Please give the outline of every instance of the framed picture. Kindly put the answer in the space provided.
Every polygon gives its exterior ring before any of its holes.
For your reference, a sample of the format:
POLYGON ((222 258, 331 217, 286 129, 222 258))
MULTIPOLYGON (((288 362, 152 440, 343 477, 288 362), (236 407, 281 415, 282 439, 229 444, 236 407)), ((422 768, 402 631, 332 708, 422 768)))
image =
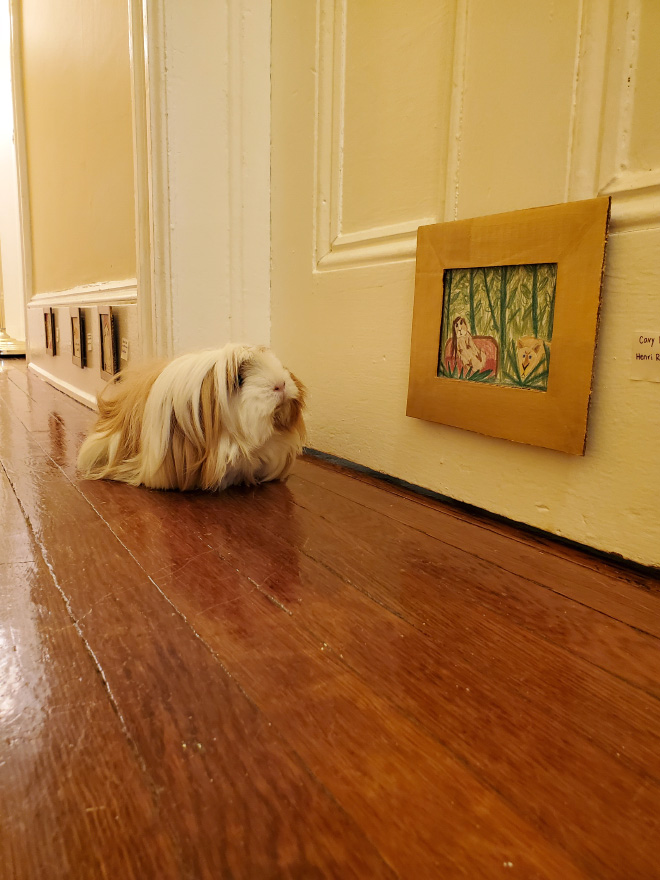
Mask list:
POLYGON ((114 317, 110 306, 103 306, 98 308, 99 320, 100 348, 100 371, 102 377, 109 380, 119 371, 119 362, 117 348, 116 330, 114 317))
POLYGON ((83 369, 86 365, 86 344, 85 321, 85 314, 83 309, 76 307, 70 307, 70 314, 71 336, 72 359, 73 363, 83 369))
POLYGON ((430 226, 419 228, 407 415, 497 437, 575 454, 584 454, 586 431, 610 203, 609 197, 430 226))
POLYGON ((53 309, 48 307, 43 309, 44 328, 46 352, 52 356, 55 356, 57 352, 56 333, 55 313, 53 309))

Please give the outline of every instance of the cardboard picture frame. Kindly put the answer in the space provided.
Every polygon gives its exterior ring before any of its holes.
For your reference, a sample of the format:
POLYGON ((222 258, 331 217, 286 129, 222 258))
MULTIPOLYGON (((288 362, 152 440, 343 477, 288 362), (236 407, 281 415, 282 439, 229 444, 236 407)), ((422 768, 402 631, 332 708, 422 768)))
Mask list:
POLYGON ((57 353, 56 322, 55 313, 53 308, 49 307, 43 307, 44 335, 46 353, 54 357, 57 353))
POLYGON ((85 313, 83 309, 78 307, 71 307, 69 312, 70 316, 72 362, 77 366, 81 368, 85 368, 87 363, 87 342, 85 320, 85 313))
POLYGON ((590 200, 420 227, 418 235, 407 415, 508 440, 579 455, 585 452, 587 422, 610 206, 609 196, 590 200), (546 389, 541 391, 475 381, 462 381, 448 375, 439 375, 446 272, 459 269, 532 266, 557 264, 551 350, 546 389))
POLYGON ((107 380, 111 380, 119 370, 119 360, 118 356, 116 323, 111 306, 99 306, 98 312, 99 347, 100 353, 100 375, 107 380))

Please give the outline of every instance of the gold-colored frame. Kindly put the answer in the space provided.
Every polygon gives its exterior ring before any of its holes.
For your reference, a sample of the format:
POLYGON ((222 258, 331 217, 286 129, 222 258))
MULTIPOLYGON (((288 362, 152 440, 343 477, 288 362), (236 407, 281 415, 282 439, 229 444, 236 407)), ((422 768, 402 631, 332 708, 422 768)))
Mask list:
POLYGON ((422 227, 418 231, 415 289, 407 415, 510 440, 579 455, 584 454, 587 421, 610 202, 608 197, 422 227), (443 303, 445 270, 450 269, 543 263, 557 263, 557 269, 551 363, 546 392, 437 377, 443 303))
POLYGON ((57 355, 56 322, 54 309, 49 307, 43 308, 44 330, 44 338, 46 353, 52 356, 57 355))
POLYGON ((101 377, 110 381, 119 369, 119 362, 117 348, 116 329, 112 306, 99 306, 98 311, 98 324, 100 359, 100 371, 101 377))
POLYGON ((85 319, 85 313, 83 309, 76 307, 71 307, 69 311, 70 317, 71 340, 72 360, 73 364, 81 368, 86 367, 87 357, 86 332, 85 319))

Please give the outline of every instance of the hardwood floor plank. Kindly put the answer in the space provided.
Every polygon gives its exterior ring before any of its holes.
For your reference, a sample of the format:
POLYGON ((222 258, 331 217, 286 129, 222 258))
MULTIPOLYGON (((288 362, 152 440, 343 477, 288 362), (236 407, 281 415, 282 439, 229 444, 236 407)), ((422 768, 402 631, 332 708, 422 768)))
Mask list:
MULTIPOLYGON (((600 876, 616 876, 623 858, 634 876, 643 876, 655 854, 644 847, 639 855, 641 869, 626 853, 625 839, 646 822, 650 842, 655 828, 654 809, 659 802, 658 789, 639 772, 639 754, 634 769, 627 768, 626 750, 604 752, 579 733, 579 719, 573 717, 582 695, 571 694, 570 682, 575 676, 568 657, 560 668, 550 669, 561 685, 547 705, 544 693, 531 703, 523 678, 525 669, 538 659, 532 654, 524 655, 508 677, 497 676, 497 663, 490 665, 507 645, 489 642, 480 666, 475 661, 474 643, 465 648, 466 623, 456 632, 449 621, 439 646, 397 617, 388 614, 297 550, 310 536, 294 521, 298 510, 282 486, 265 487, 257 492, 236 492, 217 497, 150 493, 154 501, 145 519, 141 516, 139 495, 126 487, 87 483, 81 485, 154 578, 188 615, 215 614, 210 597, 190 606, 191 582, 216 579, 215 591, 224 590, 238 568, 310 631, 321 645, 325 642, 375 691, 421 722, 436 739, 445 744, 541 828, 550 828, 578 860, 595 840, 596 851, 606 849, 610 875, 600 861, 586 861, 591 871, 596 865, 600 876), (593 800, 594 811, 581 812, 567 827, 564 814, 554 808, 567 798, 567 790, 582 804, 593 800), (206 562, 211 573, 201 575, 198 535, 229 558, 229 565, 211 557, 206 562), (644 801, 640 809, 619 820, 621 792, 644 801), (600 790, 587 770, 599 766, 600 790), (534 786, 524 785, 525 777, 536 780, 534 786), (176 552, 170 549, 176 531, 176 552)), ((625 736, 634 754, 641 732, 618 715, 608 717, 609 700, 617 697, 605 692, 595 728, 603 724, 615 732, 619 746, 625 736)), ((654 731, 641 756, 656 769, 654 731)), ((219 614, 234 613, 232 596, 219 603, 219 614)), ((642 727, 653 719, 642 714, 637 693, 636 716, 642 727)), ((588 685, 598 696, 598 681, 588 685)))
MULTIPOLYGON (((366 529, 359 533, 355 526, 346 530, 329 529, 305 508, 301 509, 301 492, 294 479, 289 482, 289 503, 283 508, 278 486, 265 486, 257 492, 235 492, 232 498, 232 516, 220 524, 198 515, 205 502, 196 503, 190 513, 197 518, 193 528, 203 533, 206 541, 258 584, 277 588, 278 583, 290 584, 305 562, 310 590, 323 578, 326 570, 344 577, 344 583, 361 587, 362 595, 353 590, 344 590, 342 596, 359 604, 365 612, 371 607, 368 597, 375 595, 381 605, 416 625, 416 629, 444 651, 448 645, 461 649, 475 667, 483 654, 482 665, 490 677, 500 674, 504 681, 518 682, 541 702, 551 702, 557 695, 552 684, 554 671, 561 669, 562 697, 585 707, 587 716, 601 707, 602 693, 595 700, 588 692, 589 683, 611 689, 607 701, 620 706, 619 731, 632 721, 636 711, 626 703, 628 697, 644 709, 644 721, 636 732, 648 736, 648 751, 639 754, 640 767, 652 766, 648 759, 660 754, 658 739, 660 732, 660 703, 614 677, 574 656, 574 652, 539 638, 531 621, 524 629, 511 620, 511 614, 495 614, 482 600, 482 594, 471 592, 472 578, 468 568, 452 570, 448 582, 425 577, 423 567, 433 567, 435 547, 415 548, 382 530, 369 534, 366 529), (494 651, 504 631, 509 650, 494 651), (241 524, 252 519, 258 534, 247 532, 241 524), (531 668, 524 654, 537 654, 539 659, 531 668), (571 679, 577 679, 582 690, 572 693, 571 679), (288 515, 293 527, 282 530, 282 521, 288 515), (648 719, 658 723, 650 732, 645 730, 648 719), (352 567, 343 570, 342 562, 349 557, 352 567), (277 521, 273 515, 273 507, 283 512, 277 521), (296 557, 295 571, 286 564, 296 557), (399 596, 405 596, 405 602, 397 602, 399 596), (567 666, 573 675, 563 674, 567 666)), ((621 624, 619 629, 613 625, 607 629, 611 640, 622 640, 610 662, 616 673, 616 659, 626 657, 634 664, 650 664, 652 675, 659 672, 660 642, 621 624)), ((600 615, 555 596, 565 606, 562 610, 564 619, 577 610, 598 619, 600 615)), ((500 579, 508 589, 511 579, 494 570, 490 584, 497 595, 500 579)), ((526 596, 530 605, 535 601, 534 585, 526 596)), ((593 738, 595 731, 589 721, 584 733, 593 738)), ((301 588, 297 600, 308 599, 310 594, 301 588)), ((578 624, 581 632, 588 628, 580 617, 578 624)))
MULTIPOLYGON (((60 430, 23 407, 23 422, 32 427, 31 458, 50 451, 79 489, 264 714, 361 826, 402 876, 496 876, 509 861, 525 876, 643 878, 659 876, 656 844, 660 811, 658 748, 658 640, 610 617, 622 604, 624 616, 640 617, 656 608, 652 590, 641 595, 637 582, 616 578, 611 568, 549 553, 497 531, 486 531, 498 565, 488 566, 480 539, 483 527, 365 483, 356 490, 354 478, 328 479, 329 470, 302 462, 289 483, 208 496, 148 492, 114 484, 78 482, 74 474, 75 432, 63 417, 65 443, 54 441, 60 430), (534 582, 534 552, 544 561, 534 582), (515 561, 504 559, 507 543, 515 561)), ((46 407, 49 393, 39 388, 40 404, 46 407)))
POLYGON ((98 516, 3 404, 0 408, 0 456, 41 547, 83 635, 94 654, 127 731, 147 771, 161 795, 161 819, 167 834, 180 833, 182 875, 198 878, 274 876, 281 877, 388 877, 394 874, 364 834, 328 794, 235 683, 192 628, 163 597, 98 516))
MULTIPOLYGON (((555 597, 537 589, 534 583, 518 577, 508 580, 506 587, 495 592, 490 588, 489 566, 483 564, 480 578, 471 578, 468 588, 477 587, 479 601, 560 645, 566 646, 589 660, 658 695, 660 655, 653 640, 604 615, 590 615, 588 609, 570 600, 555 601, 555 597)), ((313 459, 311 466, 303 460, 296 466, 296 475, 302 470, 303 478, 324 486, 329 480, 332 484, 331 497, 338 491, 348 499, 355 490, 355 475, 350 471, 351 479, 345 480, 313 459)), ((336 503, 328 503, 327 508, 322 507, 327 498, 320 498, 319 502, 324 516, 343 523, 354 533, 355 525, 366 526, 364 505, 356 503, 352 515, 345 519, 345 510, 338 512, 336 503)), ((392 497, 390 491, 383 493, 382 485, 369 486, 369 498, 376 508, 396 507, 400 499, 392 497)), ((78 413, 85 410, 35 377, 32 381, 32 390, 40 392, 42 401, 49 395, 65 401, 78 413)), ((409 512, 401 519, 400 510, 393 514, 398 521, 405 521, 411 509, 422 529, 434 531, 434 518, 424 515, 419 519, 420 504, 409 502, 404 509, 409 512)), ((380 532, 383 527, 383 519, 372 520, 375 530, 380 532)), ((657 612, 660 602, 659 596, 652 596, 652 608, 657 612)), ((579 579, 584 574, 573 566, 572 577, 579 579)), ((310 505, 310 495, 303 502, 298 495, 298 503, 310 505)), ((410 533, 403 532, 402 540, 411 541, 410 533)), ((640 596, 639 591, 633 590, 631 602, 640 596)), ((72 475, 76 472, 70 465, 68 472, 72 475)), ((58 446, 50 437, 51 448, 58 446)), ((444 529, 444 511, 440 512, 444 529)), ((288 483, 295 488, 295 478, 288 483)), ((498 525, 512 532, 511 527, 498 525)), ((427 502, 438 507, 437 502, 427 502)), ((631 590, 626 590, 626 600, 631 590)))
MULTIPOLYGON (((288 739, 334 795, 360 823, 401 875, 413 878, 436 872, 441 876, 496 876, 508 861, 530 876, 581 875, 565 856, 521 820, 499 794, 472 774, 441 744, 392 707, 379 691, 370 687, 328 645, 302 627, 278 602, 272 602, 214 554, 199 555, 170 576, 162 575, 159 582, 258 705, 288 739)), ((378 646, 372 646, 374 659, 379 660, 378 646)))
POLYGON ((48 439, 48 452, 59 463, 66 461, 75 462, 77 451, 85 435, 96 419, 95 413, 72 400, 40 378, 29 373, 26 375, 14 369, 3 376, 2 396, 5 403, 22 424, 32 433, 39 433, 48 439))
MULTIPOLYGON (((657 570, 631 565, 615 556, 608 557, 583 545, 575 544, 539 530, 533 529, 479 509, 435 497, 422 491, 416 491, 376 473, 372 474, 343 464, 337 464, 311 453, 303 453, 298 462, 301 466, 301 476, 307 462, 314 467, 309 473, 310 480, 320 483, 329 474, 336 489, 342 494, 341 482, 334 482, 335 476, 347 476, 352 480, 372 489, 382 490, 385 485, 391 497, 390 515, 402 522, 408 522, 408 515, 415 517, 412 506, 423 507, 448 515, 462 522, 477 524, 484 529, 532 548, 541 549, 561 559, 639 586, 657 589, 657 583, 660 576, 660 562, 657 570)), ((353 486, 347 492, 355 491, 353 486)))
MULTIPOLYGON (((654 858, 654 847, 642 846, 639 866, 629 859, 624 841, 645 823, 652 842, 660 791, 650 777, 658 778, 658 738, 660 707, 657 702, 597 669, 532 639, 512 639, 508 629, 484 628, 467 603, 455 619, 451 611, 435 628, 420 632, 398 616, 390 614, 301 552, 315 526, 301 524, 300 512, 283 486, 268 486, 254 492, 230 492, 218 499, 206 496, 190 498, 161 494, 154 499, 160 512, 141 527, 134 497, 124 493, 116 507, 135 514, 123 522, 109 499, 103 509, 158 583, 170 582, 180 602, 190 600, 175 586, 180 566, 184 577, 199 576, 200 561, 192 537, 199 534, 227 560, 217 576, 223 583, 238 569, 318 640, 328 645, 370 688, 416 720, 540 828, 550 829, 578 860, 595 840, 597 850, 608 849, 607 864, 621 868, 616 857, 623 857, 631 876, 644 876, 654 858), (569 825, 555 807, 566 800, 568 789, 581 804, 593 801, 594 810, 578 814, 569 825), (179 564, 167 554, 168 532, 177 520, 177 545, 185 554, 179 564), (640 796, 646 805, 619 819, 622 793, 635 800, 640 796), (598 786, 589 769, 598 767, 598 786), (524 785, 524 778, 535 779, 534 785, 524 785)), ((103 484, 83 484, 97 499, 114 494, 103 484)), ((610 876, 599 861, 588 865, 601 876, 610 876)), ((222 564, 210 558, 210 567, 222 564)), ((335 546, 338 555, 346 546, 335 546)))
MULTIPOLYGON (((163 504, 174 512, 181 503, 192 504, 195 498, 172 494, 145 492, 118 485, 91 483, 90 501, 108 519, 116 499, 141 501, 148 515, 143 523, 137 509, 129 504, 121 515, 125 537, 131 535, 130 551, 136 556, 157 537, 160 568, 169 559, 174 573, 169 580, 164 575, 157 581, 229 671, 323 783, 402 876, 420 877, 431 871, 454 876, 499 876, 506 861, 518 865, 522 873, 533 877, 584 876, 564 854, 521 820, 496 792, 481 783, 440 745, 392 708, 331 653, 231 567, 221 564, 198 537, 188 533, 178 515, 171 516, 166 534, 163 529, 163 504)), ((80 496, 76 505, 63 475, 44 477, 48 465, 29 436, 24 436, 33 463, 41 459, 38 475, 24 468, 12 475, 40 532, 57 515, 85 503, 80 496), (40 512, 41 496, 59 498, 47 519, 40 512), (58 486, 46 490, 49 478, 58 486)), ((121 632, 121 641, 150 641, 150 629, 158 626, 158 608, 143 609, 147 594, 138 580, 130 585, 132 618, 139 614, 142 633, 121 632)), ((91 644, 96 646, 101 632, 90 633, 100 600, 88 611, 88 602, 71 586, 72 599, 91 644)), ((103 645, 104 670, 109 679, 119 662, 115 648, 103 645)), ((104 553, 105 564, 111 566, 116 581, 127 582, 120 562, 104 553)), ((120 628, 104 605, 103 630, 116 633, 120 628)), ((130 728, 130 694, 117 699, 130 728)), ((174 671, 160 658, 161 676, 169 683, 174 671)), ((134 736, 149 767, 149 756, 137 730, 134 736)), ((203 663, 195 662, 195 682, 204 676, 203 663)), ((110 592, 113 601, 124 600, 122 590, 110 592)), ((217 727, 206 717, 201 729, 217 727)), ((120 684, 115 677, 111 686, 115 695, 120 684)), ((213 496, 198 497, 199 501, 213 502, 213 496)))
POLYGON ((26 528, 25 521, 4 473, 0 467, 0 564, 13 563, 27 563, 35 561, 35 549, 31 541, 29 532, 26 528))
POLYGON ((471 554, 566 596, 659 637, 660 633, 660 578, 645 576, 629 570, 625 574, 597 559, 590 565, 585 564, 586 555, 574 549, 568 557, 569 551, 558 544, 539 538, 538 545, 529 543, 528 536, 519 531, 517 539, 512 542, 509 535, 504 535, 492 525, 472 522, 445 508, 439 502, 415 501, 399 495, 383 494, 379 487, 358 479, 341 480, 341 474, 334 474, 325 466, 302 460, 296 466, 297 475, 358 503, 367 517, 380 514, 414 528, 458 549, 468 548, 471 554), (432 508, 437 514, 430 518, 426 512, 432 508))
MULTIPOLYGON (((164 834, 159 824, 159 799, 123 732, 94 663, 76 631, 38 550, 32 548, 33 561, 0 565, 0 851, 0 876, 9 880, 116 877, 180 877, 176 839, 164 834)), ((0 472, 0 497, 3 515, 12 512, 16 536, 20 511, 4 473, 0 472)), ((24 520, 22 548, 32 543, 24 520)))
MULTIPOLYGON (((431 625, 425 608, 433 605, 433 594, 441 596, 444 610, 467 604, 490 611, 517 631, 520 627, 603 668, 660 697, 660 644, 656 637, 555 592, 499 566, 490 565, 466 549, 453 547, 381 515, 373 516, 360 505, 294 476, 287 482, 295 502, 307 512, 309 538, 305 551, 346 579, 369 592, 374 592, 373 580, 391 585, 387 592, 377 591, 378 599, 421 626, 431 625), (405 596, 406 604, 387 602, 391 594, 405 596), (428 587, 419 597, 416 611, 413 602, 424 584, 428 587), (343 552, 332 552, 337 543, 343 543, 343 552), (369 561, 367 581, 363 574, 367 556, 369 561)), ((644 595, 645 600, 660 612, 660 597, 644 595)), ((637 588, 629 587, 636 597, 637 588)))

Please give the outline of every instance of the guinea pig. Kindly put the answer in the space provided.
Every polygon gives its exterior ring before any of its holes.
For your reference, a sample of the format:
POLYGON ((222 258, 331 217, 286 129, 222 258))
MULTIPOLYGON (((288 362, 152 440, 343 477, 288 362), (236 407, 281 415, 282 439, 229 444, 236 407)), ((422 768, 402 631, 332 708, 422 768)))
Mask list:
POLYGON ((114 480, 157 489, 220 490, 237 483, 252 484, 286 478, 303 446, 305 431, 303 416, 305 388, 266 347, 231 343, 220 349, 186 354, 171 361, 120 373, 98 398, 99 419, 78 453, 78 468, 83 478, 114 480))

